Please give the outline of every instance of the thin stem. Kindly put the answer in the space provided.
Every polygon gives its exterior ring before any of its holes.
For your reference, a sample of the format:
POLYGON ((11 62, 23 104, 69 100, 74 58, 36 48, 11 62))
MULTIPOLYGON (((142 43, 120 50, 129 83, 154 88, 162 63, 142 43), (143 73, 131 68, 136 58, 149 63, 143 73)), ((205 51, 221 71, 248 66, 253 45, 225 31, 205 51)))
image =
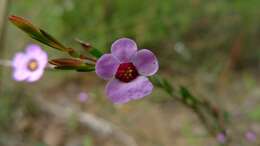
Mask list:
POLYGON ((0 64, 1 66, 10 67, 12 66, 12 62, 9 60, 0 60, 0 64))
POLYGON ((97 62, 97 60, 86 56, 82 54, 81 54, 74 50, 76 49, 73 48, 68 48, 71 50, 67 53, 72 57, 79 58, 80 59, 84 59, 92 62, 95 63, 97 62))
POLYGON ((198 104, 192 105, 192 106, 189 104, 182 98, 176 95, 172 94, 173 95, 169 95, 173 98, 176 99, 176 100, 192 110, 199 118, 199 119, 207 129, 214 137, 216 134, 215 130, 213 129, 207 121, 206 117, 204 115, 199 109, 200 105, 198 104))
POLYGON ((80 59, 82 59, 96 63, 97 61, 97 60, 83 55, 80 55, 80 59))
MULTIPOLYGON (((12 61, 8 60, 0 60, 0 66, 8 67, 12 67, 12 61)), ((48 70, 55 70, 53 65, 49 64, 46 66, 47 71, 48 70)))
POLYGON ((205 99, 202 100, 192 95, 186 88, 182 87, 181 86, 180 91, 175 91, 175 88, 166 80, 158 76, 156 76, 150 78, 154 85, 160 88, 171 97, 184 105, 189 108, 195 113, 211 135, 216 136, 219 132, 223 132, 225 129, 223 118, 219 111, 216 107, 212 105, 205 99))

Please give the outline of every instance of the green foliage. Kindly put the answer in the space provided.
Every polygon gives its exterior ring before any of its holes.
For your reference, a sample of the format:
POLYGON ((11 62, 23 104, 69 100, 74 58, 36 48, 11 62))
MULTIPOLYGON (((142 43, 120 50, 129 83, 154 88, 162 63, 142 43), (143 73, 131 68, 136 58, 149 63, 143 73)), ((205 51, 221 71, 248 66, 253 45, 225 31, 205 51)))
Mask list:
POLYGON ((28 1, 22 0, 15 3, 12 12, 26 17, 37 23, 46 30, 63 41, 73 46, 74 42, 74 38, 81 38, 95 45, 94 48, 102 48, 102 51, 108 51, 112 42, 120 37, 130 37, 136 39, 140 47, 151 49, 159 56, 162 68, 188 69, 193 71, 198 68, 202 68, 208 71, 214 71, 218 72, 225 62, 219 62, 219 59, 224 60, 228 57, 234 42, 241 33, 243 37, 241 46, 247 49, 241 49, 241 65, 245 64, 249 62, 256 64, 256 60, 260 55, 260 51, 257 51, 260 45, 258 40, 260 32, 259 28, 260 18, 258 6, 260 2, 257 0, 243 1, 245 0, 231 0, 233 1, 219 0, 215 1, 209 0, 166 0, 162 1, 138 0, 125 1, 119 0, 89 0, 85 1, 79 0, 47 0, 39 2, 31 0, 28 1), (191 57, 187 59, 176 50, 176 43, 181 43, 185 46, 183 51, 188 52, 191 57), (173 63, 169 64, 171 59, 174 59, 173 63))
POLYGON ((163 89, 164 90, 170 95, 173 95, 174 89, 172 85, 167 80, 162 78, 159 76, 153 76, 151 77, 150 78, 151 82, 156 86, 163 89))
POLYGON ((75 67, 71 66, 63 66, 55 67, 55 69, 64 70, 75 70, 79 72, 90 72, 95 71, 95 67, 91 66, 83 65, 84 66, 79 66, 75 67))
POLYGON ((9 19, 12 23, 29 35, 32 38, 39 41, 40 42, 53 48, 57 49, 61 51, 69 52, 70 50, 63 45, 55 39, 49 34, 43 30, 34 26, 31 22, 21 17, 12 15, 14 16, 10 16, 9 19))
POLYGON ((195 105, 197 101, 197 100, 189 91, 186 87, 182 86, 181 86, 179 91, 180 93, 180 94, 184 100, 186 104, 190 105, 191 106, 195 105))
POLYGON ((100 50, 95 48, 91 48, 89 52, 89 54, 90 54, 95 57, 98 58, 100 58, 103 54, 100 50))

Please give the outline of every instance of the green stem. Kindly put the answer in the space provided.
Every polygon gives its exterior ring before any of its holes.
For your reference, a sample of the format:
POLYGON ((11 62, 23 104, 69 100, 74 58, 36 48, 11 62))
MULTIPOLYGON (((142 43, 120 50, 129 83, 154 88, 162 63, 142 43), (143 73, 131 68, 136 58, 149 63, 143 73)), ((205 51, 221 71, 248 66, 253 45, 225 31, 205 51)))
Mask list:
POLYGON ((166 80, 158 76, 154 76, 156 77, 151 77, 150 79, 156 87, 160 88, 161 89, 166 93, 173 99, 178 101, 184 105, 192 110, 198 117, 202 123, 206 128, 212 136, 217 136, 215 135, 225 130, 225 127, 222 115, 221 115, 219 110, 215 107, 213 106, 205 99, 202 100, 191 94, 185 87, 180 87, 180 91, 176 91, 174 87, 166 80))

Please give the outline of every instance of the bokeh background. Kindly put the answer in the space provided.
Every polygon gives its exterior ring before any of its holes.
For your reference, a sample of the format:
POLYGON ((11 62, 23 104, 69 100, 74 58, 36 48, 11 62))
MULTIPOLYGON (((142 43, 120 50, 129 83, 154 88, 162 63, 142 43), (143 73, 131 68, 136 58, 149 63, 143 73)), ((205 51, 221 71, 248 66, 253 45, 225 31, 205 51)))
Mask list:
MULTIPOLYGON (((258 145, 260 132, 260 92, 259 88, 260 62, 260 0, 171 0, 133 0, 129 1, 121 0, 10 0, 8 5, 4 6, 5 0, 1 0, 2 4, 0 11, 2 23, 6 27, 0 27, 2 37, 0 41, 0 55, 2 60, 11 60, 16 51, 22 51, 28 43, 37 43, 8 22, 5 13, 18 15, 30 19, 35 25, 39 26, 66 44, 81 49, 75 41, 75 37, 86 41, 105 52, 109 51, 111 43, 121 37, 128 37, 136 40, 140 48, 149 48, 157 55, 160 62, 160 69, 159 74, 166 76, 173 84, 187 86, 196 95, 206 98, 216 105, 227 110, 230 114, 230 128, 235 129, 240 146, 258 145), (249 130, 255 132, 258 141, 249 141, 244 137, 244 133, 249 130)), ((71 107, 77 112, 88 113, 106 120, 117 126, 123 131, 135 139, 139 146, 182 146, 191 145, 196 146, 219 145, 215 138, 209 135, 194 113, 182 105, 169 99, 167 95, 156 88, 151 96, 138 101, 134 101, 122 106, 115 105, 108 101, 104 93, 105 82, 100 79, 93 73, 79 73, 71 71, 47 71, 41 80, 34 84, 18 83, 12 80, 12 72, 11 68, 1 66, 0 123, 0 145, 7 146, 122 146, 115 137, 105 137, 93 132, 77 121, 77 116, 72 112, 64 119, 45 110, 49 103, 64 108, 61 115, 67 112, 66 108, 71 107), (87 93, 89 97, 87 101, 81 102, 78 97, 81 92, 87 93), (38 97, 44 99, 39 102, 38 97)), ((46 46, 42 46, 49 52, 49 58, 65 57, 66 55, 46 46)))

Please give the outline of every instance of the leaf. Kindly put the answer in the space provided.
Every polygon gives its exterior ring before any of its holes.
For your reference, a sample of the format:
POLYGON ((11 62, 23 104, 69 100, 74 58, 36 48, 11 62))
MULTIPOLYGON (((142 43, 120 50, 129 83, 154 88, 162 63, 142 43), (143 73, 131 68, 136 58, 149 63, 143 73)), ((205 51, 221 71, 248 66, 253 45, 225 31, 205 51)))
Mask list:
POLYGON ((79 72, 90 72, 95 71, 95 67, 93 66, 83 65, 79 65, 81 66, 56 66, 55 69, 64 70, 75 70, 79 72))
POLYGON ((75 41, 79 43, 85 51, 89 51, 92 47, 90 43, 84 42, 79 39, 75 39, 75 41))
POLYGON ((95 67, 80 67, 82 68, 78 68, 77 71, 80 72, 90 72, 95 71, 95 67))
POLYGON ((97 58, 100 58, 103 54, 103 52, 102 52, 98 49, 95 48, 91 48, 91 50, 89 52, 91 55, 97 58))
POLYGON ((53 37, 43 30, 34 26, 32 23, 24 18, 17 16, 13 15, 9 17, 9 20, 16 26, 22 30, 26 33, 32 38, 40 42, 53 48, 57 49, 61 51, 68 52, 71 50, 67 48, 59 42, 53 37))
POLYGON ((99 50, 99 49, 92 47, 90 43, 84 42, 78 39, 76 39, 76 43, 77 41, 82 47, 86 51, 91 55, 97 58, 100 58, 104 53, 99 50))
POLYGON ((40 30, 32 25, 29 21, 21 17, 20 17, 13 15, 9 17, 9 20, 15 25, 19 28, 26 32, 27 33, 35 35, 36 34, 40 34, 40 30))
POLYGON ((49 63, 55 66, 54 68, 56 69, 63 70, 75 70, 81 72, 87 72, 94 71, 95 69, 95 65, 93 64, 86 64, 83 60, 71 58, 57 58, 59 59, 54 59, 49 61, 49 63))
POLYGON ((180 88, 180 92, 183 98, 191 98, 192 96, 190 92, 189 93, 188 89, 182 86, 180 88))
POLYGON ((191 105, 195 105, 197 101, 196 99, 189 91, 186 87, 181 86, 180 89, 180 93, 186 104, 191 105))
POLYGON ((173 88, 171 84, 165 79, 162 80, 163 88, 170 94, 174 93, 173 92, 173 88))
POLYGON ((165 79, 164 79, 159 76, 153 76, 148 78, 150 79, 150 80, 154 85, 163 89, 170 95, 172 95, 174 90, 173 86, 165 79))
POLYGON ((50 64, 58 66, 75 66, 73 67, 80 66, 82 64, 84 64, 82 60, 69 58, 61 58, 57 59, 54 59, 49 61, 50 64))
POLYGON ((44 30, 40 29, 41 34, 45 37, 43 38, 47 38, 45 39, 48 40, 47 46, 48 45, 54 48, 64 51, 68 52, 69 51, 71 50, 67 48, 58 41, 56 39, 46 32, 44 30))
POLYGON ((159 87, 162 88, 162 82, 160 77, 158 76, 150 76, 149 78, 150 80, 154 85, 159 87))

